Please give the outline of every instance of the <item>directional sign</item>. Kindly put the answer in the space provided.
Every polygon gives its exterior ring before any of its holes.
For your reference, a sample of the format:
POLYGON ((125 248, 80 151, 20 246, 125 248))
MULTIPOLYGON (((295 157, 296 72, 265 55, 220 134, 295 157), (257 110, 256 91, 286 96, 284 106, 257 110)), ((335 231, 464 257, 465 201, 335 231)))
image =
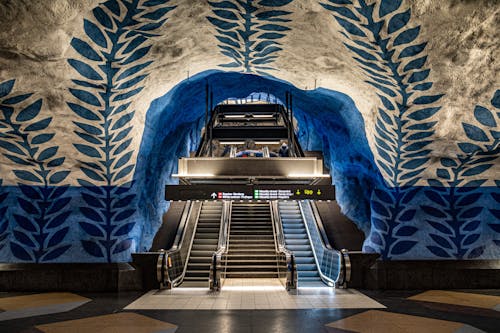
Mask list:
POLYGON ((166 185, 165 200, 298 200, 302 199, 321 200, 335 200, 335 193, 334 186, 330 185, 223 185, 166 185))

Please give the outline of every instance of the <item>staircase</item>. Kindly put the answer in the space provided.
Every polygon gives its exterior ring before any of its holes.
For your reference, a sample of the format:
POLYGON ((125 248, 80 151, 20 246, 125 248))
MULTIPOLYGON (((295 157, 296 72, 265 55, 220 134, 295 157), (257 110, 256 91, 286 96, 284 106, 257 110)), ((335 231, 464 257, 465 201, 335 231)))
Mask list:
POLYGON ((219 201, 208 201, 203 203, 201 209, 195 234, 188 261, 186 273, 182 285, 183 287, 190 286, 188 287, 200 286, 204 287, 208 286, 210 266, 213 254, 216 250, 217 252, 221 219, 223 204, 219 201))
POLYGON ((254 202, 252 203, 232 203, 232 209, 228 252, 225 259, 227 259, 226 273, 225 278, 278 278, 277 264, 277 260, 271 215, 269 203, 262 203, 254 202))
POLYGON ((294 253, 297 266, 298 280, 299 286, 301 282, 320 282, 322 281, 319 275, 310 242, 302 217, 298 203, 294 201, 280 202, 278 204, 279 211, 282 222, 285 239, 285 242, 287 249, 294 253))

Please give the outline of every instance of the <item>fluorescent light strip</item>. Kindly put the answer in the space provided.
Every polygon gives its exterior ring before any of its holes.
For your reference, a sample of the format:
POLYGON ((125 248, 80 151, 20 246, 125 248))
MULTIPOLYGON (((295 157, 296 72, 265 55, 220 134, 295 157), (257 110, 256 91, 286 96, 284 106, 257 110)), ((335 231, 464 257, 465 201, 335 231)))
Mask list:
POLYGON ((245 115, 224 115, 224 118, 244 118, 247 116, 245 115))
POLYGON ((245 144, 245 141, 220 141, 220 144, 223 145, 240 145, 245 144))
POLYGON ((258 145, 279 145, 280 143, 280 141, 256 141, 255 144, 258 145))
POLYGON ((292 178, 327 178, 331 176, 328 174, 288 174, 287 177, 292 178))
POLYGON ((253 114, 252 116, 255 118, 273 118, 274 116, 275 115, 269 114, 262 114, 264 115, 253 114))
POLYGON ((264 291, 287 290, 282 286, 226 286, 222 285, 222 291, 264 291))
POLYGON ((210 174, 206 173, 208 174, 172 174, 172 177, 181 178, 179 177, 186 178, 192 178, 209 177, 215 177, 215 175, 214 174, 210 174))

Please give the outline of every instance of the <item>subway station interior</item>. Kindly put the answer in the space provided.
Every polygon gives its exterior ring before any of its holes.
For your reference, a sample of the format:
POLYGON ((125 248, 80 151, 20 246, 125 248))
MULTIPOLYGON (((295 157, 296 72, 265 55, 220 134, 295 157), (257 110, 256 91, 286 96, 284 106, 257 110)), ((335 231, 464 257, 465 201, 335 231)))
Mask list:
POLYGON ((371 333, 404 332, 500 332, 500 1, 494 0, 0 0, 0 331, 32 333, 101 332, 179 333, 196 332, 286 332, 371 333))

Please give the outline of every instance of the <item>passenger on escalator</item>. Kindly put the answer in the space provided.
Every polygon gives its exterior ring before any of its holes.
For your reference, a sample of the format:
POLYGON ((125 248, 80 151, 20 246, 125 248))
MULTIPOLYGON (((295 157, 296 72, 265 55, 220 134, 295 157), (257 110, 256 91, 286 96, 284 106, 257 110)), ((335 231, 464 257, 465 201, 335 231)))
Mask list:
POLYGON ((282 157, 289 157, 289 149, 286 143, 283 143, 279 151, 279 156, 282 157))

